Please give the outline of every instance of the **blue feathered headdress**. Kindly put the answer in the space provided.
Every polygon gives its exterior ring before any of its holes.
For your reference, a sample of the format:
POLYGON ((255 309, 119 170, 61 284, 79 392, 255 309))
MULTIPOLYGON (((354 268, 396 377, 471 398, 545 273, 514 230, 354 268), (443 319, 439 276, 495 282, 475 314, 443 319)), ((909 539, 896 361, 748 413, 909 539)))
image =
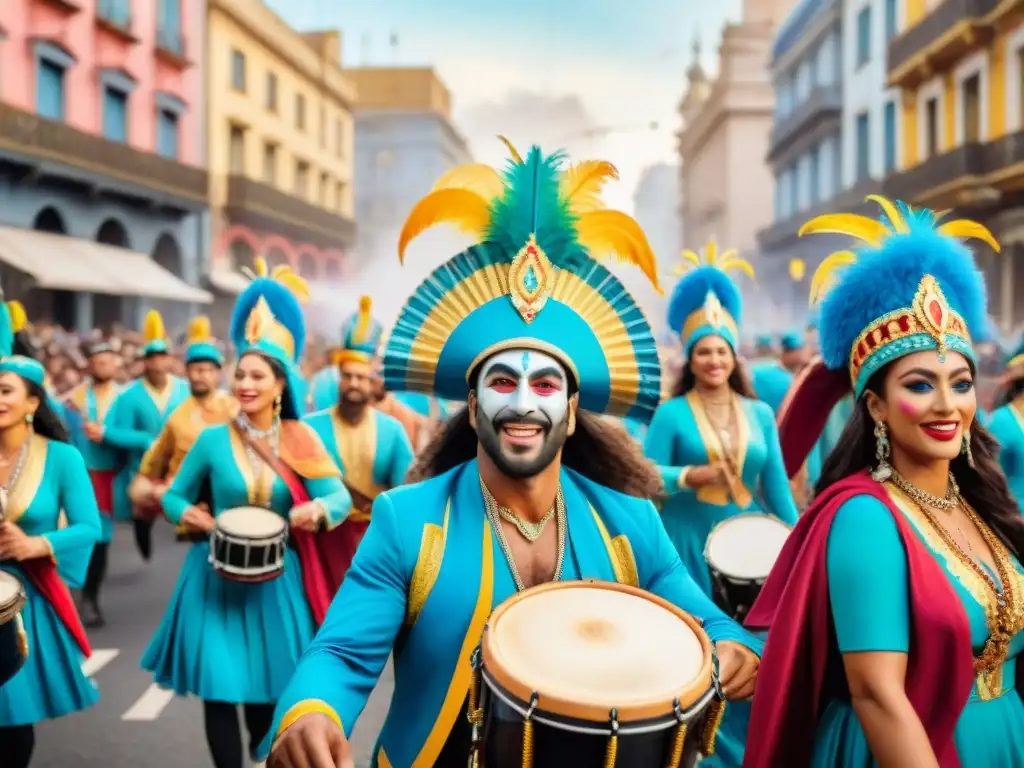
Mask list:
POLYGON ((359 310, 344 321, 341 331, 341 347, 334 353, 334 360, 336 364, 347 362, 369 363, 377 357, 384 336, 384 327, 371 315, 372 299, 368 296, 360 297, 359 310))
POLYGON ((811 300, 820 300, 820 346, 825 365, 832 370, 848 369, 855 392, 858 396, 875 372, 896 358, 925 349, 954 350, 974 360, 972 337, 986 334, 986 293, 983 279, 962 239, 976 237, 998 251, 1000 247, 988 230, 975 222, 959 220, 939 224, 941 215, 873 195, 868 197, 884 210, 881 220, 850 214, 826 214, 803 225, 799 234, 816 233, 844 234, 858 239, 867 245, 862 250, 836 252, 824 260, 811 280, 811 300))
POLYGON ((790 352, 800 350, 804 348, 806 344, 805 338, 799 333, 795 331, 790 331, 780 334, 780 347, 783 351, 790 352))
POLYGON ((0 372, 9 372, 14 373, 40 386, 44 386, 46 375, 45 369, 39 361, 31 357, 13 354, 15 339, 15 333, 23 329, 16 325, 18 318, 12 316, 12 305, 15 305, 14 310, 15 316, 20 309, 22 317, 20 323, 24 323, 24 311, 20 304, 13 302, 8 303, 0 301, 0 372))
POLYGON ((668 308, 668 325, 680 335, 687 357, 695 343, 709 334, 725 338, 735 352, 737 348, 742 311, 742 299, 738 289, 728 274, 732 270, 743 272, 752 280, 756 279, 753 268, 745 259, 738 257, 736 251, 731 249, 720 253, 714 240, 705 245, 703 256, 689 249, 683 251, 683 262, 675 268, 675 273, 681 276, 670 297, 668 308))

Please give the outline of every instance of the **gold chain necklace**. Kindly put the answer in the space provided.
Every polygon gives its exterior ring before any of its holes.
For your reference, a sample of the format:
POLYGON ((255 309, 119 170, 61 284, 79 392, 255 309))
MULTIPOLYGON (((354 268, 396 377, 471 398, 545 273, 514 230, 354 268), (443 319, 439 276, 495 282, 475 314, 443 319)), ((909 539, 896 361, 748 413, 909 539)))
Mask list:
POLYGON ((539 521, 534 522, 524 519, 508 508, 497 503, 497 502, 487 488, 486 495, 490 495, 490 500, 493 504, 498 515, 503 519, 513 524, 524 538, 530 543, 535 543, 542 534, 550 520, 555 516, 561 489, 556 496, 556 501, 545 515, 539 521))
POLYGON ((959 504, 959 489, 953 475, 949 472, 947 492, 943 498, 928 492, 909 482, 892 467, 890 479, 901 491, 912 499, 918 505, 941 510, 945 512, 952 512, 959 504))
MULTIPOLYGON (((510 570, 517 591, 522 591, 526 588, 517 568, 510 546, 500 523, 500 507, 481 478, 480 483, 485 505, 485 511, 492 527, 496 534, 502 551, 510 570)), ((561 488, 559 487, 553 509, 555 516, 558 533, 557 553, 553 581, 560 580, 564 562, 566 529, 567 525, 565 504, 561 488)))

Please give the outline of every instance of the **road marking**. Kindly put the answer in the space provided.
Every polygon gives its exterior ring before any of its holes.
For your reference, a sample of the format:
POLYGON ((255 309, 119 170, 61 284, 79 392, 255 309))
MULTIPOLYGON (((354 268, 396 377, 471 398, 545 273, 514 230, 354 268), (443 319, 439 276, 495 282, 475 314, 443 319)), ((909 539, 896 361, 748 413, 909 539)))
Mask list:
POLYGON ((153 683, 122 717, 122 721, 155 721, 166 707, 175 696, 173 691, 161 688, 153 683))
POLYGON ((98 649, 93 651, 91 656, 82 663, 82 671, 85 676, 91 678, 118 656, 120 651, 117 649, 98 649))

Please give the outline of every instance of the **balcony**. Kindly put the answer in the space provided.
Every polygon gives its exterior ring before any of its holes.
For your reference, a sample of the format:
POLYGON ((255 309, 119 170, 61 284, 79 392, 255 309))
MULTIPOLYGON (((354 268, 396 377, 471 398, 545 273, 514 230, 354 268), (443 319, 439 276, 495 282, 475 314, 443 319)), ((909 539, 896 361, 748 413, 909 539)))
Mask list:
POLYGON ((130 3, 126 0, 98 0, 96 8, 96 23, 99 27, 128 42, 138 42, 137 38, 132 32, 133 22, 130 3))
POLYGON ((761 250, 767 252, 784 247, 797 238, 800 227, 806 222, 818 215, 831 212, 854 213, 867 213, 870 206, 864 201, 867 195, 880 193, 883 184, 878 180, 869 178, 858 183, 827 200, 814 205, 784 220, 776 222, 757 233, 757 241, 761 250))
POLYGON ((767 161, 772 163, 785 153, 800 137, 809 134, 813 129, 815 136, 829 133, 838 126, 841 115, 842 103, 841 88, 836 84, 831 86, 819 85, 812 90, 807 99, 796 108, 790 115, 775 123, 771 132, 769 150, 767 161))
POLYGON ((987 18, 1000 4, 1000 0, 944 0, 917 23, 892 40, 888 46, 887 59, 888 82, 891 87, 914 88, 938 71, 943 71, 971 51, 989 42, 994 34, 992 20, 987 18))
POLYGON ((201 210, 206 204, 208 176, 205 170, 186 165, 81 131, 60 122, 51 121, 0 103, 0 161, 28 169, 28 174, 39 177, 59 178, 67 182, 76 183, 93 192, 109 192, 133 199, 179 211, 201 210))
POLYGON ((228 176, 228 184, 226 208, 231 222, 249 226, 255 229, 272 230, 293 239, 308 241, 324 247, 350 247, 355 242, 356 228, 353 220, 339 213, 329 210, 263 183, 237 175, 228 176))
POLYGON ((885 180, 884 189, 886 197, 938 209, 950 208, 976 201, 977 194, 986 188, 985 177, 989 171, 987 164, 990 154, 997 151, 982 143, 971 142, 939 155, 933 156, 916 166, 893 174, 885 180))
POLYGON ((180 30, 158 27, 156 31, 156 38, 155 53, 158 58, 173 67, 183 70, 192 64, 187 56, 186 40, 182 35, 180 30))

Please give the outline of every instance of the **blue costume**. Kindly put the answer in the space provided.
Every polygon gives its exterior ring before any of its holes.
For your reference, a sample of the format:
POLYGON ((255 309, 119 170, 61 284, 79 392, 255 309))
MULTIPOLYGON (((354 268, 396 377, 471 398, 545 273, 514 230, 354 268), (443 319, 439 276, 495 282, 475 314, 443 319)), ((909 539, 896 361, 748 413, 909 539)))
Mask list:
POLYGON ((1000 444, 999 461, 1012 490, 1019 503, 1024 497, 1024 387, 1020 384, 1024 377, 1024 342, 1022 342, 1008 360, 1006 367, 1006 375, 1009 380, 1007 385, 1010 389, 1007 402, 996 409, 986 418, 979 407, 977 419, 987 427, 1000 444))
MULTIPOLYGON (((563 181, 577 169, 561 170, 562 156, 543 156, 536 147, 524 159, 515 153, 504 176, 479 165, 450 172, 410 214, 400 240, 400 255, 410 239, 439 221, 469 223, 479 242, 434 271, 408 301, 388 342, 384 368, 386 383, 392 391, 414 390, 461 402, 467 398, 471 373, 502 350, 544 353, 568 369, 578 388, 579 409, 647 420, 660 399, 660 369, 655 341, 643 314, 620 283, 588 254, 613 252, 638 265, 655 281, 654 255, 635 222, 626 215, 590 206, 607 174, 608 163, 583 186, 563 181)), ((386 492, 375 500, 370 528, 327 619, 277 707, 274 732, 281 733, 305 713, 324 712, 349 734, 390 654, 394 653, 395 693, 373 760, 373 766, 433 766, 445 752, 444 764, 465 764, 468 755, 457 748, 470 729, 462 710, 472 679, 470 658, 492 609, 517 591, 512 570, 486 511, 475 458, 422 482, 386 492)), ((712 639, 736 640, 758 650, 760 643, 717 610, 687 575, 649 500, 626 496, 563 466, 560 473, 567 523, 562 579, 592 578, 629 583, 653 591, 703 619, 712 639)))
POLYGON ((336 363, 325 367, 313 375, 308 384, 308 411, 314 412, 334 407, 337 403, 339 398, 340 376, 336 363))

